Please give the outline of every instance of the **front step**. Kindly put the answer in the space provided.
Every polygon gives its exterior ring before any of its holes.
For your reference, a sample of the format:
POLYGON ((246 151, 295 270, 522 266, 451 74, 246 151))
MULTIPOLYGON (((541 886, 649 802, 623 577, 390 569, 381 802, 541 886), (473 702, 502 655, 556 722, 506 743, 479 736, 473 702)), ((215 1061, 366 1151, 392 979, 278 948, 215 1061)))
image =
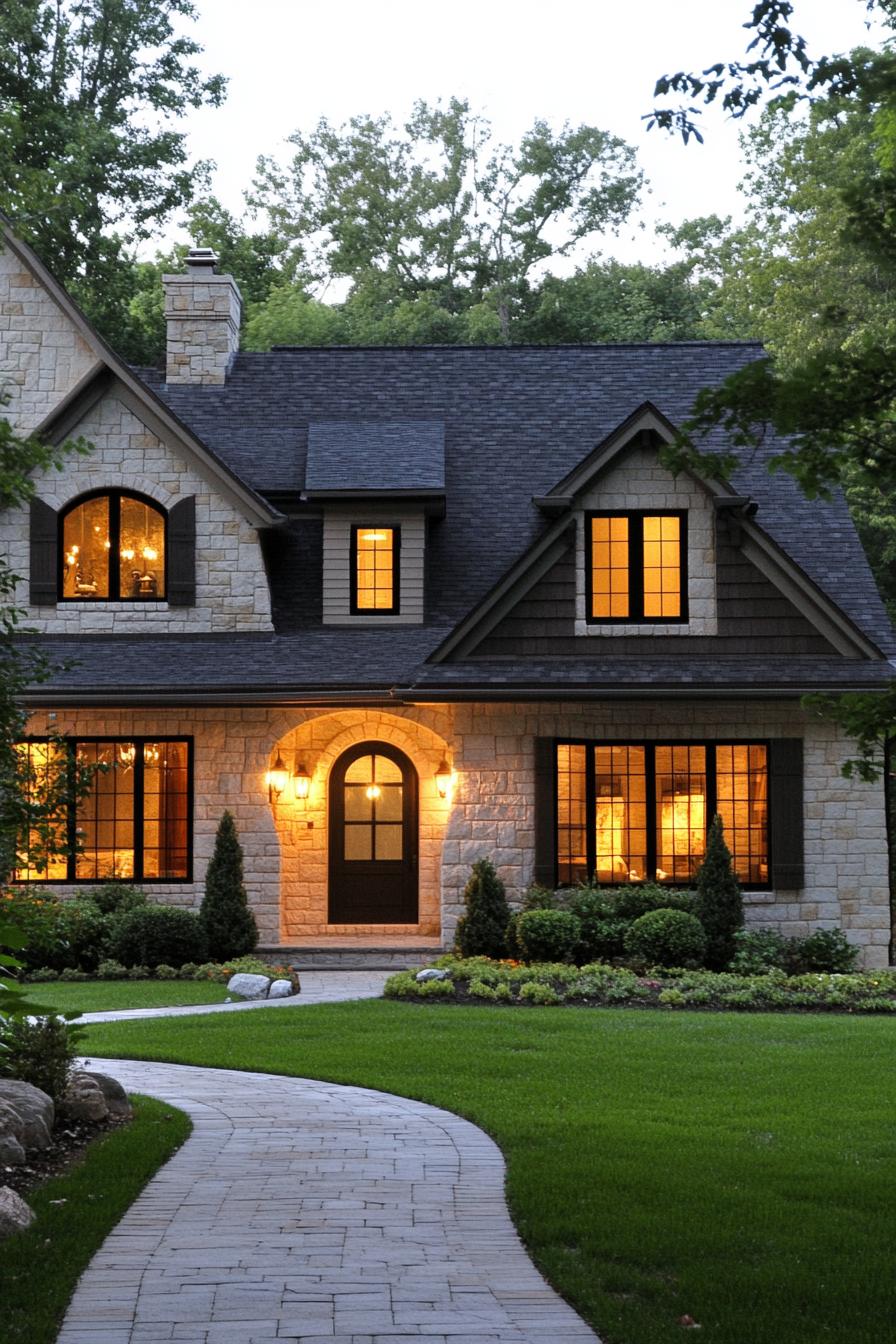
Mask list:
POLYGON ((430 965, 444 951, 437 939, 428 942, 403 945, 341 945, 325 944, 303 945, 261 945, 256 949, 260 955, 287 963, 299 972, 315 970, 396 971, 430 965))

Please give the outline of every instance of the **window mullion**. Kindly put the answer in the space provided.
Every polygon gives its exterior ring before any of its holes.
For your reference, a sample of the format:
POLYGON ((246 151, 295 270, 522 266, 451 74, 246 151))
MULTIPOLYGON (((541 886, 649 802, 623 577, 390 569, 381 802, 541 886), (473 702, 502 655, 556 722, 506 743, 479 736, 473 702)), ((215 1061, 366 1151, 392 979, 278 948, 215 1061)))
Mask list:
POLYGON ((629 516, 629 583, 630 597, 629 602, 630 620, 644 620, 643 529, 643 517, 634 514, 629 516))
POLYGON ((645 744, 646 801, 647 821, 646 831, 647 869, 644 879, 651 882, 656 881, 657 855, 657 839, 656 835, 657 821, 656 797, 655 744, 645 744))
POLYGON ((121 500, 119 495, 111 495, 109 503, 110 533, 110 547, 107 560, 108 568, 108 587, 110 595, 110 600, 120 600, 120 563, 118 563, 120 555, 120 508, 121 500))
POLYGON ((717 812, 717 771, 716 748, 715 744, 704 743, 706 767, 706 811, 705 820, 706 834, 717 812))
POLYGON ((144 827, 144 739, 134 739, 135 753, 134 779, 133 819, 134 870, 134 881, 143 880, 144 856, 143 849, 144 827))
POLYGON ((74 881, 76 877, 77 824, 77 792, 76 785, 77 755, 77 742, 69 738, 66 744, 67 805, 66 809, 67 861, 67 881, 74 881))
POLYGON ((592 743, 586 753, 585 802, 586 814, 586 824, 585 828, 586 844, 587 879, 589 884, 593 881, 596 873, 596 787, 595 783, 596 763, 596 746, 592 743))

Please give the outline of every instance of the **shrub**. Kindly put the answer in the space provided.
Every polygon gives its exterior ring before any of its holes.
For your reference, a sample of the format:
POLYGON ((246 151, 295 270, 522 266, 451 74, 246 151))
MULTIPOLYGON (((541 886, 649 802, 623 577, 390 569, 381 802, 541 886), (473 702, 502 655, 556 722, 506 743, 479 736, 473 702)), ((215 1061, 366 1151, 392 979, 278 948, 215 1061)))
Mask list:
POLYGON ((818 929, 804 939, 800 940, 798 947, 801 959, 809 971, 840 973, 850 973, 855 967, 859 953, 858 948, 849 943, 841 928, 827 930, 818 929))
POLYGON ((659 909, 646 912, 632 923, 625 936, 625 952, 632 958, 650 965, 667 966, 701 965, 705 955, 707 943, 705 932, 698 918, 683 910, 659 909))
POLYGON ((51 982, 59 979, 59 972, 49 967, 40 967, 27 973, 24 978, 33 982, 51 982))
POLYGON ((522 911, 541 909, 553 909, 558 908, 558 895, 552 889, 544 887, 533 882, 527 889, 522 900, 522 911))
POLYGON ((254 917, 249 909, 243 878, 243 852, 239 843, 233 816, 225 810, 217 831, 214 852, 206 874, 205 893, 200 910, 209 956, 221 960, 250 953, 258 944, 258 932, 254 917))
POLYGON ((104 981, 126 979, 128 973, 127 968, 121 963, 115 960, 109 959, 101 962, 98 967, 96 972, 97 978, 104 981))
POLYGON ((186 961, 202 957, 205 952, 205 934, 198 916, 194 912, 167 906, 147 904, 128 911, 117 922, 112 941, 112 952, 115 958, 127 967, 143 966, 154 967, 161 963, 180 966, 186 961))
POLYGON ((708 831, 705 856, 696 877, 694 910, 706 933, 706 964, 712 969, 721 970, 729 965, 736 950, 735 935, 744 923, 742 894, 740 884, 733 870, 730 851, 725 843, 721 818, 716 814, 708 831))
POLYGON ((54 896, 37 897, 29 893, 17 892, 3 901, 3 916, 24 934, 25 946, 17 953, 26 971, 44 967, 59 971, 78 968, 92 973, 108 953, 113 924, 113 918, 103 914, 91 900, 79 898, 65 901, 54 896))
POLYGON ((536 981, 531 981, 521 986, 519 993, 519 1002, 545 1006, 552 1006, 561 1003, 561 997, 552 986, 536 981))
POLYGON ((736 932, 733 939, 735 951, 730 963, 730 969, 737 974, 747 976, 764 975, 775 969, 787 971, 795 966, 795 942, 772 929, 743 929, 736 932))
POLYGON ((151 979, 153 972, 149 966, 142 964, 138 964, 129 968, 126 972, 126 977, 132 981, 151 979))
POLYGON ((0 1018, 0 1076, 20 1079, 46 1092, 58 1107, 64 1098, 75 1059, 76 1044, 82 1033, 57 1016, 50 1016, 33 1019, 25 1017, 0 1018))
POLYGON ((59 973, 59 980, 63 982, 85 982, 90 978, 87 972, 76 968, 69 967, 59 973))
POLYGON ((455 937, 455 947, 465 957, 481 955, 499 958, 506 954, 506 931, 511 913, 506 899, 504 886, 489 859, 483 858, 475 863, 464 893, 466 913, 458 922, 455 937))
POLYGON ((675 909, 694 913, 695 896, 692 891, 666 887, 654 882, 646 882, 639 884, 633 884, 616 889, 609 898, 608 914, 631 922, 648 912, 658 909, 675 909))
POLYGON ((195 974, 198 969, 196 962, 186 962, 178 969, 178 978, 186 980, 190 980, 195 978, 195 974))
POLYGON ((580 939, 582 926, 578 917, 569 911, 536 909, 521 913, 518 917, 516 927, 522 958, 527 962, 570 962, 580 939))
POLYGON ((173 966, 162 963, 155 967, 155 977, 159 980, 163 980, 168 981, 176 979, 178 975, 177 971, 173 966))
POLYGON ((85 892, 84 899, 89 900, 104 914, 122 914, 138 905, 145 905, 147 901, 146 893, 139 887, 119 882, 111 882, 85 892))

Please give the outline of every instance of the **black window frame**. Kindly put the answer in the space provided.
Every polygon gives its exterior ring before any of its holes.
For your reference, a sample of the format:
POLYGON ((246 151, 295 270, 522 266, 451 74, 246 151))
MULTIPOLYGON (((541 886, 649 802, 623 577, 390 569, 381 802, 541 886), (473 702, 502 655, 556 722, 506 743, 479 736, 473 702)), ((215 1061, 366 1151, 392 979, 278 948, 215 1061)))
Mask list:
MULTIPOLYGON (((12 879, 15 885, 72 885, 97 886, 107 880, 125 884, 167 884, 184 885, 193 882, 195 789, 194 784, 194 737, 190 735, 168 735, 85 735, 55 739, 64 745, 68 754, 68 768, 73 773, 77 749, 80 744, 131 744, 135 745, 134 832, 134 873, 132 877, 99 878, 94 876, 80 877, 76 876, 78 811, 76 801, 72 796, 67 805, 66 827, 67 831, 67 876, 62 878, 37 877, 12 879), (187 872, 185 877, 157 876, 143 877, 144 852, 143 841, 144 762, 143 747, 148 744, 185 743, 187 747, 187 872)), ((48 743, 54 739, 47 736, 30 736, 19 740, 25 743, 48 743)))
POLYGON ((610 739, 557 738, 554 742, 552 775, 553 785, 554 884, 560 886, 558 759, 558 748, 562 746, 584 747, 586 751, 585 798, 585 830, 587 873, 589 881, 596 871, 596 833, 594 820, 596 811, 594 752, 596 748, 645 748, 647 843, 646 867, 648 875, 642 881, 623 880, 600 884, 612 888, 642 885, 646 882, 659 882, 663 887, 686 888, 692 885, 694 878, 660 880, 655 878, 657 852, 656 819, 656 749, 670 747, 703 747, 706 752, 706 825, 707 831, 718 808, 716 748, 730 746, 760 746, 765 748, 767 785, 766 846, 767 881, 742 883, 745 890, 764 891, 773 889, 774 858, 772 850, 771 792, 772 760, 770 738, 656 739, 623 738, 610 739))
POLYGON ((98 604, 113 602, 139 603, 154 602, 167 602, 169 567, 169 511, 156 500, 142 492, 123 488, 99 488, 80 495, 66 504, 58 513, 57 560, 57 602, 98 604), (64 596, 65 560, 64 531, 66 517, 91 499, 108 498, 109 504, 108 596, 91 596, 80 594, 69 597, 64 596), (121 501, 124 497, 149 506, 162 517, 164 529, 164 583, 161 591, 151 594, 122 596, 120 592, 120 523, 121 501), (112 564, 113 555, 118 558, 118 563, 112 564))
POLYGON ((586 623, 593 625, 630 625, 635 624, 664 625, 668 624, 683 625, 689 622, 688 581, 688 533, 686 509, 646 508, 625 510, 590 510, 585 513, 585 549, 586 623), (680 521, 680 613, 677 617, 644 615, 643 556, 643 520, 649 517, 663 518, 674 517, 680 521), (593 561, 592 520, 598 518, 627 519, 629 523, 628 535, 629 613, 625 616, 593 616, 593 561))
POLYGON ((400 574, 401 526, 383 521, 375 523, 355 523, 351 525, 350 538, 350 612, 352 616, 375 617, 400 614, 400 574), (392 562, 392 605, 388 607, 360 607, 358 603, 358 535, 361 531, 374 530, 380 528, 391 531, 393 535, 392 562))

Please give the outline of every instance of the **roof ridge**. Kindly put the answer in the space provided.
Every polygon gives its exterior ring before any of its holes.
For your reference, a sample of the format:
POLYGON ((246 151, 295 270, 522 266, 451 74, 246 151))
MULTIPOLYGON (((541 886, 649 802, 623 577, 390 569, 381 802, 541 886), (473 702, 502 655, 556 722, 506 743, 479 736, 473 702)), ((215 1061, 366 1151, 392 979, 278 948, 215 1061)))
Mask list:
POLYGON ((239 351, 238 358, 263 356, 276 353, 349 351, 411 353, 420 351, 500 353, 571 351, 605 351, 619 349, 721 348, 753 347, 763 349, 763 342, 757 339, 707 339, 675 341, 640 341, 555 343, 475 344, 355 345, 351 344, 309 345, 274 344, 269 351, 239 351))

